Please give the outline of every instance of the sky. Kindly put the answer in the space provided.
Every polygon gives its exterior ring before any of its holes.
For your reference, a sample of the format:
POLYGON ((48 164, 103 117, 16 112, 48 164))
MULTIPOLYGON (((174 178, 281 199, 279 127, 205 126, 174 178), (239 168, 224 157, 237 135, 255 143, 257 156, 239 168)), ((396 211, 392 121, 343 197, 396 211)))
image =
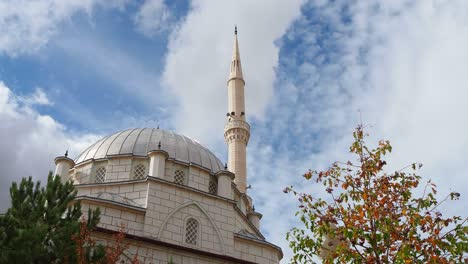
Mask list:
POLYGON ((248 148, 248 179, 256 209, 264 215, 260 226, 268 240, 282 247, 285 254, 284 264, 292 257, 284 234, 299 222, 293 217, 297 207, 295 199, 281 191, 289 184, 313 194, 321 194, 320 186, 303 181, 301 175, 309 169, 325 169, 336 160, 347 161, 353 129, 362 122, 370 134, 369 143, 388 138, 393 146, 393 153, 388 157, 389 169, 400 168, 413 162, 424 163, 420 175, 437 183, 441 197, 452 191, 461 192, 461 199, 441 207, 444 212, 466 217, 468 180, 468 103, 468 2, 464 0, 426 0, 358 1, 338 0, 238 1, 88 0, 0 0, 0 209, 8 207, 8 187, 26 175, 43 181, 54 167, 53 158, 69 150, 72 157, 103 136, 131 127, 162 127, 193 138, 209 148, 223 161, 227 160, 223 131, 227 106, 227 81, 233 41, 233 27, 237 23, 241 58, 246 86, 246 117, 251 126, 251 138, 248 148))

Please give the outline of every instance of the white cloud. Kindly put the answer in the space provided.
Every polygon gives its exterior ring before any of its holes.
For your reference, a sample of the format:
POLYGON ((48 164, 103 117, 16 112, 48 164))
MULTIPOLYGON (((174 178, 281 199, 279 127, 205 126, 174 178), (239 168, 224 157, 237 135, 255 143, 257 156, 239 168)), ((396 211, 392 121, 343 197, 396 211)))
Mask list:
POLYGON ((103 7, 122 8, 127 0, 116 0, 112 1, 96 0, 41 0, 37 1, 19 0, 7 0, 0 2, 0 54, 4 53, 11 56, 15 56, 24 53, 34 53, 47 44, 50 38, 57 33, 58 27, 60 23, 70 20, 73 15, 80 12, 83 12, 89 15, 97 4, 103 7))
POLYGON ((246 92, 247 116, 259 118, 263 117, 265 107, 271 99, 275 77, 275 68, 278 62, 278 48, 273 41, 282 36, 292 21, 300 12, 301 1, 296 1, 277 2, 273 5, 268 1, 192 1, 191 10, 180 26, 171 36, 163 78, 164 85, 171 91, 180 102, 174 113, 174 120, 177 131, 191 136, 209 145, 222 144, 222 131, 225 120, 225 113, 227 109, 227 80, 233 42, 233 33, 234 25, 238 24, 241 57, 246 83, 246 92))
POLYGON ((107 43, 99 36, 88 35, 72 36, 68 36, 57 38, 56 45, 72 57, 74 62, 81 64, 88 69, 110 82, 114 86, 105 89, 123 91, 127 95, 138 99, 142 102, 149 106, 166 107, 165 103, 169 104, 172 98, 167 96, 158 86, 160 81, 159 80, 158 72, 133 56, 127 51, 111 43, 107 43))
MULTIPOLYGON (((0 168, 2 168, 0 180, 0 211, 4 210, 8 207, 9 201, 9 189, 12 181, 19 181, 22 177, 33 176, 34 179, 44 182, 49 171, 54 169, 54 164, 53 159, 57 156, 62 155, 68 148, 72 157, 76 155, 86 147, 97 140, 98 136, 90 134, 79 135, 75 135, 51 117, 47 115, 42 115, 35 110, 32 104, 23 102, 31 102, 30 98, 34 98, 36 96, 17 96, 2 82, 0 82, 0 150, 0 168)), ((41 99, 35 101, 40 103, 49 102, 46 95, 42 93, 41 99)))
POLYGON ((468 44, 468 3, 461 1, 388 1, 375 5, 373 1, 361 1, 351 4, 347 1, 333 1, 311 2, 306 10, 316 10, 301 17, 288 32, 285 38, 303 41, 283 59, 287 72, 279 71, 279 86, 275 91, 276 102, 268 109, 268 114, 276 118, 257 124, 257 134, 249 148, 251 180, 256 190, 252 193, 265 216, 261 223, 274 243, 280 244, 285 252, 284 263, 293 255, 283 235, 295 222, 291 220, 295 202, 279 193, 283 187, 293 183, 298 188, 318 195, 320 187, 312 183, 305 185, 301 183, 300 176, 307 168, 322 169, 335 160, 348 160, 346 145, 352 141, 351 132, 360 119, 358 109, 362 114, 363 123, 369 125, 370 144, 381 138, 390 139, 395 149, 389 161, 391 168, 400 168, 414 161, 425 163, 421 173, 426 179, 433 178, 438 185, 441 197, 452 190, 461 191, 462 199, 442 207, 446 213, 466 216, 467 198, 463 191, 468 189, 466 158, 468 154, 468 106, 465 102, 468 95, 466 88, 468 77, 465 73, 468 66, 468 52, 465 48, 468 44), (344 19, 343 10, 348 10, 351 20, 344 19))
POLYGON ((19 97, 19 99, 21 102, 31 106, 36 105, 53 105, 53 104, 49 99, 41 87, 37 87, 34 92, 34 94, 27 96, 23 97, 19 97))
POLYGON ((152 37, 169 29, 174 19, 173 15, 165 4, 163 0, 146 0, 140 7, 138 11, 135 15, 134 20, 137 30, 141 32, 148 37, 152 37))

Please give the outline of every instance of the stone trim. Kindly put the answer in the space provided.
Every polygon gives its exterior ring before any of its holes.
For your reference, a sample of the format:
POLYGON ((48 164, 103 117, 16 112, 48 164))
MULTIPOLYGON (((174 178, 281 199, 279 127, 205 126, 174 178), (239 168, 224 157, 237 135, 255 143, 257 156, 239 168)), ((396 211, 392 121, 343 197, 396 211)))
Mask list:
MULTIPOLYGON (((146 237, 136 236, 137 235, 126 234, 125 238, 137 241, 155 245, 173 249, 187 252, 199 255, 218 259, 223 260, 230 262, 242 264, 257 264, 257 263, 240 259, 235 257, 213 253, 193 248, 177 245, 150 238, 146 237)), ((113 235, 118 233, 118 231, 108 229, 100 227, 96 227, 94 231, 100 233, 113 235)))
POLYGON ((234 181, 235 175, 235 174, 227 170, 221 170, 214 174, 214 176, 219 177, 219 175, 226 175, 230 177, 232 182, 233 179, 234 181))
POLYGON ((260 219, 264 216, 260 213, 255 211, 252 211, 248 213, 247 216, 252 215, 256 216, 260 219))
MULTIPOLYGON (((160 228, 159 232, 157 236, 160 240, 162 233, 166 226, 170 218, 178 211, 182 209, 191 205, 193 205, 197 207, 208 219, 216 231, 216 233, 221 244, 221 248, 224 255, 225 253, 225 248, 224 244, 225 244, 220 233, 219 229, 216 225, 212 218, 200 204, 195 201, 191 201, 181 205, 174 209, 166 218, 160 228)), ((200 223, 199 219, 195 217, 189 216, 195 219, 200 223)), ((185 232, 184 229, 183 232, 185 232)), ((187 220, 186 218, 185 221, 187 220)), ((185 239, 185 234, 184 237, 185 239)))
POLYGON ((213 171, 212 170, 205 167, 196 163, 183 161, 168 157, 166 160, 169 161, 173 162, 173 163, 181 165, 188 166, 190 170, 190 167, 194 167, 205 171, 209 173, 210 175, 214 175, 217 173, 213 171))
POLYGON ((60 162, 63 161, 65 161, 71 164, 71 168, 72 167, 75 165, 74 160, 71 159, 65 156, 59 156, 55 158, 54 161, 56 165, 60 162))
POLYGON ((216 195, 211 194, 189 186, 177 184, 171 181, 152 176, 148 176, 144 179, 140 179, 136 180, 135 179, 129 180, 120 181, 116 181, 101 183, 89 183, 77 184, 74 186, 78 188, 83 187, 94 187, 101 186, 118 185, 131 183, 135 183, 146 182, 149 180, 159 182, 173 186, 175 186, 194 192, 212 197, 221 200, 223 200, 232 204, 236 204, 236 201, 231 199, 226 198, 216 195))
POLYGON ((244 218, 249 225, 249 226, 253 228, 257 234, 258 235, 263 239, 265 239, 265 238, 261 233, 251 222, 246 215, 244 215, 242 211, 235 205, 234 206, 235 210, 244 218))
POLYGON ((233 80, 241 80, 245 86, 245 80, 240 77, 234 77, 230 78, 227 82, 228 85, 230 81, 233 80))
POLYGON ((200 190, 189 186, 177 184, 171 181, 151 176, 146 177, 150 180, 159 182, 173 186, 177 186, 177 187, 181 188, 194 192, 205 195, 211 197, 221 200, 223 200, 232 204, 236 204, 236 201, 231 199, 226 198, 216 195, 211 194, 208 192, 202 191, 200 190))
MULTIPOLYGON (((74 169, 78 167, 80 167, 89 163, 104 161, 108 161, 110 159, 106 157, 106 158, 93 159, 93 158, 85 160, 79 163, 75 164, 76 165, 72 168, 74 169)), ((108 156, 111 158, 114 156, 108 156)), ((121 157, 120 155, 119 158, 121 157)))
POLYGON ((94 161, 94 159, 89 159, 84 161, 83 161, 79 163, 76 163, 74 167, 72 168, 74 169, 81 166, 85 165, 94 161))
POLYGON ((240 197, 242 194, 239 190, 238 191, 237 184, 235 182, 231 182, 231 186, 234 191, 238 194, 239 194, 240 197))
POLYGON ((152 155, 160 153, 166 156, 166 159, 170 157, 169 156, 168 152, 160 149, 156 149, 148 151, 149 152, 147 154, 149 158, 152 155))
POLYGON ((281 248, 271 243, 264 240, 255 239, 250 237, 247 237, 237 233, 234 233, 234 237, 237 238, 248 240, 254 242, 263 244, 272 248, 279 251, 280 253, 280 259, 284 258, 282 257, 284 256, 281 248))
POLYGON ((115 185, 119 185, 131 183, 138 183, 147 182, 148 176, 147 178, 141 179, 135 179, 119 181, 115 181, 100 183, 85 183, 79 184, 73 185, 78 188, 83 187, 93 187, 102 186, 115 185))
MULTIPOLYGON (((108 160, 114 158, 149 158, 149 156, 147 155, 122 154, 116 154, 114 155, 108 155, 104 158, 94 159, 93 158, 82 161, 79 163, 75 164, 73 168, 78 167, 79 167, 88 163, 104 160, 108 160)), ((172 162, 181 164, 189 166, 193 166, 197 168, 201 169, 209 173, 210 174, 216 174, 216 172, 203 166, 202 165, 191 162, 182 161, 175 158, 172 158, 168 156, 167 161, 172 161, 172 162)), ((153 152, 155 150, 153 150, 149 152, 153 152)))
POLYGON ((113 205, 117 207, 125 207, 125 208, 141 212, 146 212, 146 208, 135 206, 118 202, 100 198, 98 197, 92 197, 84 195, 82 196, 78 196, 74 199, 77 200, 84 200, 102 203, 105 203, 113 205))

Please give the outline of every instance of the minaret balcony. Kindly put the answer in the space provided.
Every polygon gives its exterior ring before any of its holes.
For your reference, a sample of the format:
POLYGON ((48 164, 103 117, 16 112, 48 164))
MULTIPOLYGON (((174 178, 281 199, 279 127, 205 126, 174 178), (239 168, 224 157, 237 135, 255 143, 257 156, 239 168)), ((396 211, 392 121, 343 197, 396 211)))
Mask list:
POLYGON ((250 125, 246 122, 242 120, 232 120, 227 122, 224 129, 224 136, 227 143, 229 144, 233 142, 242 142, 247 145, 248 142, 250 137, 250 125))
POLYGON ((235 128, 239 128, 245 130, 250 133, 250 125, 246 122, 242 120, 231 120, 229 121, 228 121, 224 128, 224 132, 226 132, 230 130, 235 128))

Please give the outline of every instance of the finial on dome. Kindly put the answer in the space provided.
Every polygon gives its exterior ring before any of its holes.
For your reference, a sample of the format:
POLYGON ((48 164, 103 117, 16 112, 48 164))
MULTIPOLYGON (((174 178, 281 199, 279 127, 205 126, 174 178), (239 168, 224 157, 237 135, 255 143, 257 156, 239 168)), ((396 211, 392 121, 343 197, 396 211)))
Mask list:
POLYGON ((237 25, 235 25, 235 29, 234 32, 236 36, 237 34, 237 25))
POLYGON ((68 151, 67 149, 64 155, 66 157, 68 157, 68 151))
POLYGON ((255 206, 253 204, 252 209, 254 212, 255 210, 255 206))
POLYGON ((161 141, 159 141, 158 144, 158 149, 161 149, 161 141))
POLYGON ((227 166, 228 168, 227 163, 225 163, 224 168, 226 170, 227 170, 227 166))

